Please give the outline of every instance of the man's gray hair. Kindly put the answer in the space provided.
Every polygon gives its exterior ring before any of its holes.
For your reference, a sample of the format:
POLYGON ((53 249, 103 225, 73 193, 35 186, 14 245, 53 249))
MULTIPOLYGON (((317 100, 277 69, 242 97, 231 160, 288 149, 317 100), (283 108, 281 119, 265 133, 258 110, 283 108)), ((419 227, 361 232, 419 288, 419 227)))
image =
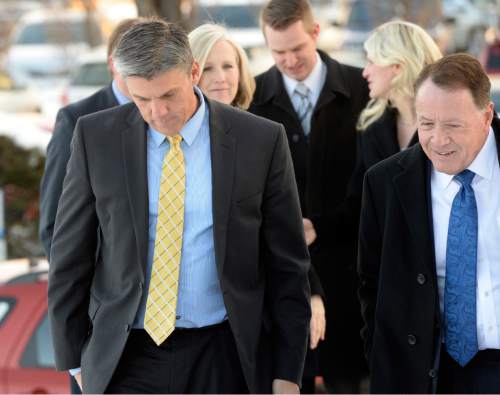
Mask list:
POLYGON ((124 78, 131 76, 141 77, 150 80, 159 74, 175 68, 180 68, 189 73, 193 63, 193 58, 190 47, 187 34, 183 28, 174 23, 168 23, 158 18, 148 18, 135 24, 123 35, 113 53, 114 64, 119 74, 124 78))

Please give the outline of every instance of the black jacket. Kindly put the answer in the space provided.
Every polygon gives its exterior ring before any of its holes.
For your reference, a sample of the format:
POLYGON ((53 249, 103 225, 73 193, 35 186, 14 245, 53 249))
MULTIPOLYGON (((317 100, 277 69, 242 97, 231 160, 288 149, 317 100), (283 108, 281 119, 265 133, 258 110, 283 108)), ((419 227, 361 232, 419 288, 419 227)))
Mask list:
MULTIPOLYGON (((441 344, 440 315, 436 270, 432 216, 432 205, 430 197, 430 162, 418 142, 410 148, 381 162, 369 169, 365 177, 360 226, 359 257, 358 268, 361 282, 359 292, 365 325, 362 332, 371 374, 371 393, 428 393, 436 391, 441 344)), ((500 121, 495 117, 492 123, 500 156, 500 121)))
MULTIPOLYGON (((361 321, 356 293, 357 281, 355 270, 356 238, 323 242, 322 234, 325 229, 321 227, 321 218, 331 211, 342 212, 348 184, 355 164, 357 135, 355 127, 360 112, 368 101, 368 87, 361 74, 361 69, 341 64, 322 52, 318 51, 327 69, 326 80, 313 112, 309 137, 306 137, 283 83, 282 75, 275 66, 256 78, 257 88, 249 111, 269 119, 282 123, 285 127, 292 156, 303 215, 312 219, 319 237, 311 249, 311 260, 318 273, 326 295, 327 331, 326 340, 322 346, 323 374, 327 378, 331 375, 352 375, 363 369, 362 345, 359 336, 361 321)), ((337 220, 332 226, 341 233, 345 226, 346 216, 337 215, 337 220)))
POLYGON ((42 244, 47 255, 49 258, 58 203, 62 192, 62 186, 66 171, 66 166, 70 156, 70 145, 73 135, 74 128, 79 117, 119 105, 110 85, 82 100, 64 107, 58 111, 52 138, 47 148, 45 167, 44 175, 41 182, 40 199, 40 215, 39 234, 42 244))

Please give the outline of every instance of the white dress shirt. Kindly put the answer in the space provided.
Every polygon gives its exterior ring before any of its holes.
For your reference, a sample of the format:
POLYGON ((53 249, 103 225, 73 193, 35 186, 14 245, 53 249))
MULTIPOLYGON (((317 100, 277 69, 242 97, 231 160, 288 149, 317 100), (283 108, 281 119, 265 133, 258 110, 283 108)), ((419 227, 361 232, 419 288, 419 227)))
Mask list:
MULTIPOLYGON (((477 282, 476 298, 477 324, 477 335, 479 349, 500 349, 500 170, 495 136, 493 131, 490 127, 489 135, 483 147, 468 168, 476 174, 471 185, 474 191, 477 206, 478 216, 477 282)), ((452 203, 461 186, 452 176, 438 171, 432 167, 431 174, 431 191, 436 265, 441 316, 443 317, 446 262, 446 249, 448 230, 448 226, 452 203)))
MULTIPOLYGON (((326 66, 320 57, 318 53, 316 53, 317 60, 313 69, 306 79, 300 81, 310 89, 311 93, 309 98, 314 109, 326 79, 327 70, 326 66)), ((296 87, 299 81, 293 79, 282 73, 285 88, 292 102, 294 108, 297 109, 300 105, 300 99, 294 93, 296 87)))

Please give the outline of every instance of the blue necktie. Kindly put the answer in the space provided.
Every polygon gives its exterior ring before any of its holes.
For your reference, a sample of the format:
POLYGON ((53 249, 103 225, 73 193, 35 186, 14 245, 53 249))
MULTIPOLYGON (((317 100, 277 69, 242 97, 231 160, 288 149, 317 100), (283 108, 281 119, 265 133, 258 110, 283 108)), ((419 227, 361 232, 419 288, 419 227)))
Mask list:
POLYGON ((449 222, 446 255, 446 268, 444 301, 445 339, 446 349, 450 356, 463 367, 474 357, 478 350, 476 318, 476 274, 478 225, 476 201, 471 184, 475 174, 469 170, 465 170, 453 177, 462 184, 453 201, 449 222))

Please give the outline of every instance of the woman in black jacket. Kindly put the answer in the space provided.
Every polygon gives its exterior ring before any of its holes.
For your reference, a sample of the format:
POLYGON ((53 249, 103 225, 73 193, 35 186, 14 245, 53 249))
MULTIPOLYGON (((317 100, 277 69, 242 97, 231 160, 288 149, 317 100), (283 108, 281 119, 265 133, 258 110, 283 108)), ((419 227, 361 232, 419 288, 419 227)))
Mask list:
POLYGON ((348 199, 353 215, 353 231, 357 232, 364 174, 372 166, 382 160, 412 145, 418 141, 416 130, 416 118, 414 108, 414 83, 421 70, 428 64, 432 63, 442 57, 441 51, 426 31, 417 25, 402 21, 391 21, 378 27, 366 41, 364 45, 367 56, 367 64, 363 71, 363 76, 369 84, 370 101, 360 115, 357 127, 360 132, 358 139, 358 153, 357 164, 351 178, 348 199))

